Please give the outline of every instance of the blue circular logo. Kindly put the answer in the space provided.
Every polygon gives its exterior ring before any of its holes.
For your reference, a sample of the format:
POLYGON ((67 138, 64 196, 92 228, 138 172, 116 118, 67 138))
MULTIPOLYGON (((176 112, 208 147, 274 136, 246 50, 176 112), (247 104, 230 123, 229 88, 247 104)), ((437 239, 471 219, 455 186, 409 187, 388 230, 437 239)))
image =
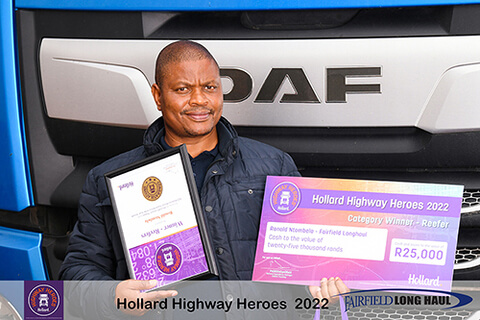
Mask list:
POLYGON ((296 210, 300 202, 301 195, 298 187, 294 184, 290 182, 282 182, 275 187, 272 191, 270 199, 270 203, 273 210, 277 213, 282 215, 286 215, 291 213, 296 210))

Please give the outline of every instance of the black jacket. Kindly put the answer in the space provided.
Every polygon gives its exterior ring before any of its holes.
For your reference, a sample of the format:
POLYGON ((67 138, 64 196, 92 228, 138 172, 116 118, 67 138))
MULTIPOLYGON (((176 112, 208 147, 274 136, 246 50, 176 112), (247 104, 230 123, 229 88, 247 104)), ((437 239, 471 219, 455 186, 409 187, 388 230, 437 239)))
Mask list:
MULTIPOLYGON (((250 139, 239 137, 234 129, 226 119, 222 118, 217 126, 219 138, 219 155, 207 172, 200 196, 205 218, 217 259, 221 280, 251 280, 266 175, 299 175, 296 166, 289 155, 275 148, 250 139)), ((118 230, 104 178, 105 173, 163 151, 159 141, 164 132, 163 118, 160 118, 149 127, 145 134, 143 146, 115 157, 94 168, 89 173, 80 198, 78 216, 78 220, 71 237, 66 258, 61 268, 60 277, 65 280, 123 280, 129 278, 118 230)))
MULTIPOLYGON (((226 119, 222 118, 217 126, 219 141, 219 154, 208 170, 200 195, 204 216, 216 255, 221 280, 251 280, 266 175, 286 176, 299 175, 296 166, 289 155, 275 148, 250 139, 239 137, 233 127, 226 119)), ((104 177, 105 173, 163 151, 159 141, 164 132, 164 119, 160 118, 151 125, 145 133, 143 146, 115 157, 92 169, 89 173, 80 198, 77 223, 72 234, 66 257, 60 271, 60 278, 64 280, 123 280, 129 278, 122 246, 104 177)), ((107 318, 112 317, 110 303, 110 299, 97 299, 98 296, 113 297, 116 283, 107 282, 103 285, 93 285, 78 283, 69 284, 69 298, 75 302, 82 311, 91 310, 98 317, 107 318)))

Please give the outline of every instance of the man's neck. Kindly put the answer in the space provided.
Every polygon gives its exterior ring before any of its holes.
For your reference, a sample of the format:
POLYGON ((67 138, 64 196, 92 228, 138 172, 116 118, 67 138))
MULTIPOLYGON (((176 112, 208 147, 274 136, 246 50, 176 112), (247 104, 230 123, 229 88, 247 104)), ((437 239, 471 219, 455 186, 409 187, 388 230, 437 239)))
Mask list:
POLYGON ((195 137, 178 139, 177 137, 170 135, 168 131, 165 132, 165 141, 169 146, 174 147, 185 144, 188 152, 191 157, 194 158, 201 154, 202 152, 207 151, 213 150, 218 143, 218 137, 217 133, 216 128, 207 135, 195 137))

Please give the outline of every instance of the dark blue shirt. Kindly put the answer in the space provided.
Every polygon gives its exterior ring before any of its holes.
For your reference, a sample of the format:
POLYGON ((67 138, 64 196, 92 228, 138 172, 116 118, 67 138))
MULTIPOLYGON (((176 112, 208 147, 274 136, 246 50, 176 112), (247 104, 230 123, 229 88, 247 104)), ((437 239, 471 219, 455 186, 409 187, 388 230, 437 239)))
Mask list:
MULTIPOLYGON (((213 150, 207 151, 202 152, 201 154, 194 158, 189 155, 190 160, 193 171, 196 184, 199 195, 200 194, 206 174, 207 171, 212 162, 214 161, 218 154, 218 143, 213 150)), ((169 150, 167 149, 173 148, 167 144, 163 135, 160 140, 160 143, 164 150, 169 150)), ((207 276, 207 280, 218 280, 220 277, 212 275, 213 276, 207 276)), ((219 295, 217 300, 222 298, 219 295)), ((215 320, 217 318, 211 318, 211 320, 215 320)), ((224 319, 224 317, 220 317, 219 319, 224 319)), ((219 289, 218 292, 222 292, 219 289)))
MULTIPOLYGON (((195 181, 197 188, 199 194, 200 194, 207 171, 209 167, 215 159, 218 154, 218 145, 213 149, 209 151, 205 151, 198 155, 197 157, 193 158, 189 156, 194 175, 195 181)), ((160 143, 164 150, 169 150, 167 149, 173 148, 167 144, 163 135, 160 140, 160 143)))

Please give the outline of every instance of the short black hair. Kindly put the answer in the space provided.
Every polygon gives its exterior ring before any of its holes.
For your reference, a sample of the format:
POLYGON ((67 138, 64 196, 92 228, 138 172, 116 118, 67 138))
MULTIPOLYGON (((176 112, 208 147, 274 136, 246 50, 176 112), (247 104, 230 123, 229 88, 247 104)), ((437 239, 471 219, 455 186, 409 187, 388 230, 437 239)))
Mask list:
POLYGON ((169 64, 176 62, 190 61, 195 60, 209 59, 215 62, 218 68, 218 64, 215 59, 211 54, 205 47, 198 43, 192 41, 186 40, 182 40, 175 42, 171 43, 161 50, 157 57, 156 61, 155 76, 155 81, 157 85, 161 86, 161 81, 169 64))

